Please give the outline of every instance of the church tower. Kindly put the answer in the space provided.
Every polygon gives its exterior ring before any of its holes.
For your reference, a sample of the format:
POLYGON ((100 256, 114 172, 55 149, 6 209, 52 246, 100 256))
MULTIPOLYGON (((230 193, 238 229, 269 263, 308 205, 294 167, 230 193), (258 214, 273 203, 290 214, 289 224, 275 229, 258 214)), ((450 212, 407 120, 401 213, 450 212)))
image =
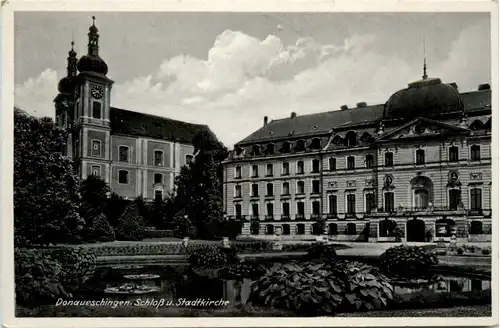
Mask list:
POLYGON ((88 52, 78 60, 76 67, 79 73, 76 77, 74 82, 73 143, 73 155, 79 164, 79 175, 83 179, 92 174, 100 177, 109 183, 110 157, 110 95, 113 82, 106 75, 108 71, 107 63, 99 56, 99 32, 95 24, 95 17, 92 17, 94 23, 89 27, 88 40, 88 52))

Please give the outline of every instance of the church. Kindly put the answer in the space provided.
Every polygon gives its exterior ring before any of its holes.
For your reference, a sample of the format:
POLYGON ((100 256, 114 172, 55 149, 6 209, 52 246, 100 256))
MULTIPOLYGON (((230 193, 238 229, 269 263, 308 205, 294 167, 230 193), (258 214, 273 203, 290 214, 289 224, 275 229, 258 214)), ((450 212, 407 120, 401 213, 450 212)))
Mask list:
POLYGON ((489 84, 481 84, 473 91, 460 91, 457 83, 443 83, 440 78, 429 78, 424 60, 423 76, 390 96, 385 103, 370 105, 362 101, 351 107, 346 105, 336 110, 307 115, 292 113, 289 117, 270 121, 265 116, 262 127, 236 144, 228 159, 224 163, 224 208, 228 219, 242 221, 242 236, 249 238, 273 238, 278 231, 285 239, 315 239, 317 235, 329 234, 330 240, 376 242, 424 242, 449 241, 454 238, 461 242, 491 242, 491 184, 492 180, 491 153, 491 92, 489 84))
POLYGON ((107 77, 108 67, 104 60, 99 56, 99 32, 95 24, 95 16, 88 32, 88 53, 79 58, 73 48, 73 43, 67 59, 67 76, 61 79, 58 85, 59 94, 54 98, 57 126, 68 131, 67 147, 63 151, 65 155, 73 157, 78 165, 78 174, 82 180, 91 175, 99 176, 108 183, 112 191, 126 198, 135 198, 139 196, 149 200, 163 198, 174 189, 174 178, 180 171, 181 167, 193 159, 194 148, 191 143, 194 135, 203 130, 209 130, 208 126, 188 123, 114 107, 111 106, 111 89, 114 82, 107 77))

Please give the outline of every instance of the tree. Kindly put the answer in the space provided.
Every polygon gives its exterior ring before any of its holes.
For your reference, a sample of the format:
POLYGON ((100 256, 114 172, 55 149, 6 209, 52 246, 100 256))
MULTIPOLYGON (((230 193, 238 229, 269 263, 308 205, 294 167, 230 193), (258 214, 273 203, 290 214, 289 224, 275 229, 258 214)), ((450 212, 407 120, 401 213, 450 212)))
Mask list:
POLYGON ((113 192, 110 197, 107 199, 107 203, 106 208, 104 212, 109 222, 113 227, 117 227, 120 218, 126 209, 131 203, 129 200, 126 200, 121 196, 113 192))
POLYGON ((100 178, 93 175, 91 175, 81 183, 80 189, 81 199, 81 203, 80 212, 86 221, 88 225, 91 225, 93 219, 105 211, 107 206, 108 200, 108 194, 110 191, 110 189, 106 182, 100 178))
POLYGON ((74 172, 72 159, 63 156, 61 152, 66 143, 66 132, 55 128, 53 121, 49 118, 35 118, 15 108, 14 117, 14 232, 16 245, 43 244, 73 242, 78 242, 84 223, 78 212, 80 202, 78 177, 74 172))
POLYGON ((115 233, 108 220, 104 214, 101 214, 93 219, 92 225, 88 231, 88 236, 89 240, 96 241, 106 242, 115 240, 115 233))
POLYGON ((139 241, 144 238, 145 226, 143 219, 140 215, 136 205, 132 204, 133 205, 128 206, 125 211, 122 215, 119 220, 118 226, 116 230, 116 237, 118 240, 139 241))

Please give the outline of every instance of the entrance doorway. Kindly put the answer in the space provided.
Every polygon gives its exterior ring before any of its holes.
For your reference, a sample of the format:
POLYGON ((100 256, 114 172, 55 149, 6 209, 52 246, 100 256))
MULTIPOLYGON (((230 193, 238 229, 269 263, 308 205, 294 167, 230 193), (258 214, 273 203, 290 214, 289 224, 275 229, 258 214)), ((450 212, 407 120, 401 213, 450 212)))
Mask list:
POLYGON ((412 219, 412 220, 407 221, 406 225, 407 229, 407 242, 425 242, 425 224, 423 220, 416 219, 412 219))

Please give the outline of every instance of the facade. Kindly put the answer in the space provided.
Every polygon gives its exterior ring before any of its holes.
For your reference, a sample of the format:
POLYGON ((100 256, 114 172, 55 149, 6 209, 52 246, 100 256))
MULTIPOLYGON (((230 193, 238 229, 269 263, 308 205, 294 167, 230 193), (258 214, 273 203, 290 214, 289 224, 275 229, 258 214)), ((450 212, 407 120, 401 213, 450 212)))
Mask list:
POLYGON ((292 113, 290 117, 269 122, 265 116, 264 126, 237 144, 224 164, 224 205, 228 219, 242 220, 242 235, 263 238, 281 229, 284 239, 311 239, 326 232, 333 239, 348 241, 386 242, 404 240, 408 242, 428 242, 456 238, 462 241, 491 241, 491 92, 489 84, 480 85, 477 90, 461 93, 455 83, 445 84, 438 78, 428 78, 425 67, 423 78, 394 93, 385 104, 367 106, 363 101, 353 108, 342 106, 340 110, 301 116, 292 113))
POLYGON ((98 30, 94 23, 89 30, 88 54, 78 58, 73 46, 68 56, 67 76, 60 81, 58 87, 59 93, 54 100, 55 104, 57 126, 69 131, 67 147, 63 152, 68 156, 72 156, 78 163, 78 174, 83 179, 92 174, 103 178, 110 186, 113 191, 127 198, 141 196, 146 199, 161 198, 173 190, 175 176, 180 172, 180 168, 193 158, 194 149, 191 143, 193 136, 198 132, 209 128, 204 125, 198 125, 111 107, 111 89, 114 82, 107 77, 108 66, 99 55, 99 37, 98 30))

